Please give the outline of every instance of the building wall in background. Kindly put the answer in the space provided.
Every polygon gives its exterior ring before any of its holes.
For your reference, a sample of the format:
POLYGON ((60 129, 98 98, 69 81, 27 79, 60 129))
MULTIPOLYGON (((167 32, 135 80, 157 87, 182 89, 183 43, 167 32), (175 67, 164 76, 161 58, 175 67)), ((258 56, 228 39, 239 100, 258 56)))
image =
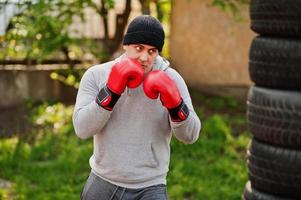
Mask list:
POLYGON ((249 23, 248 6, 244 6, 241 11, 243 20, 237 21, 228 13, 222 11, 218 8, 210 5, 211 0, 191 0, 189 1, 174 1, 172 8, 171 27, 170 50, 171 60, 173 65, 181 74, 187 83, 194 88, 208 92, 222 94, 228 94, 239 97, 245 97, 247 88, 252 84, 248 74, 248 53, 251 41, 255 34, 249 29, 249 23))
POLYGON ((22 105, 28 100, 34 102, 44 101, 49 100, 58 101, 62 101, 66 103, 74 103, 76 96, 77 91, 74 87, 65 85, 58 81, 50 78, 50 74, 55 71, 64 71, 64 69, 60 69, 34 69, 30 70, 26 69, 10 70, 1 70, 0 77, 0 91, 1 95, 0 102, 0 109, 22 105))

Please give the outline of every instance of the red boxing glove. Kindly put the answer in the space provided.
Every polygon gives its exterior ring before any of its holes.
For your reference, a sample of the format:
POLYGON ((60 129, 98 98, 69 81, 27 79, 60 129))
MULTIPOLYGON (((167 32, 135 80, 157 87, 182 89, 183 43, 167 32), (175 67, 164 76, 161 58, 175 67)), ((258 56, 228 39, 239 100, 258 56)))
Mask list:
POLYGON ((133 59, 127 58, 125 58, 113 66, 111 71, 107 82, 106 87, 102 88, 96 98, 96 103, 107 110, 111 111, 119 98, 124 91, 126 87, 133 88, 137 87, 141 84, 143 80, 144 72, 139 62, 133 59))
POLYGON ((110 74, 108 79, 107 86, 111 91, 119 95, 121 95, 127 86, 130 88, 134 88, 139 86, 142 82, 144 73, 140 63, 136 60, 128 58, 126 58, 117 63, 113 66, 110 74))
POLYGON ((188 116, 189 115, 189 111, 187 106, 183 101, 181 97, 180 93, 176 85, 172 79, 165 73, 163 71, 155 70, 148 74, 143 83, 143 88, 145 93, 149 98, 154 99, 158 98, 159 93, 160 94, 160 98, 162 103, 168 110, 170 114, 173 121, 181 121, 185 120, 188 116))

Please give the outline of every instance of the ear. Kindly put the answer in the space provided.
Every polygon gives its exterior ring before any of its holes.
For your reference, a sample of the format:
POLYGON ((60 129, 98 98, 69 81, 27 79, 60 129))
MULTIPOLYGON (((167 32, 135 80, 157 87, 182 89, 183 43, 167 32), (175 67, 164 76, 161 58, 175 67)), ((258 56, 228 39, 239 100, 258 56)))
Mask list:
POLYGON ((128 46, 129 45, 123 45, 123 49, 126 50, 127 50, 128 46))

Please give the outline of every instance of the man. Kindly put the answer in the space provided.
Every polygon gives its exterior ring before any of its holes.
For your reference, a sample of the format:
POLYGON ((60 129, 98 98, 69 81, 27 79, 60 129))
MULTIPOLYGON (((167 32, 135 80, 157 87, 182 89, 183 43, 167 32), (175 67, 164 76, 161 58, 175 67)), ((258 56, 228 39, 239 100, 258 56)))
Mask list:
POLYGON ((198 139, 201 125, 192 105, 190 96, 184 81, 180 75, 173 69, 169 67, 169 62, 159 55, 163 47, 165 35, 162 26, 158 20, 148 15, 143 15, 134 19, 129 25, 123 41, 125 53, 116 60, 89 68, 82 78, 76 101, 73 117, 73 122, 77 136, 83 139, 93 136, 94 150, 89 162, 91 167, 91 172, 82 192, 81 199, 88 200, 110 200, 114 199, 135 200, 167 200, 166 181, 170 157, 170 142, 172 134, 179 140, 185 143, 193 143, 198 139))

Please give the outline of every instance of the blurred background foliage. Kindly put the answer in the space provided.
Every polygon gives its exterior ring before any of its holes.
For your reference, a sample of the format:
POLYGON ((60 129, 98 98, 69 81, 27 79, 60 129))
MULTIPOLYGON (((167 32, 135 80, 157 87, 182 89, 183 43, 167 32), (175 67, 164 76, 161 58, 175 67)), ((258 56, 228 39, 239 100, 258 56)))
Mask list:
MULTIPOLYGON (((6 0, 0 4, 0 13, 4 11, 4 7, 9 4, 14 3, 18 6, 20 13, 12 17, 4 35, 0 37, 0 61, 15 60, 19 61, 21 60, 23 64, 27 65, 51 62, 60 62, 67 63, 70 69, 74 69, 74 63, 82 63, 81 66, 85 66, 85 62, 89 61, 95 63, 103 62, 111 59, 120 48, 122 42, 122 38, 128 21, 131 10, 131 0, 126 0, 123 13, 117 14, 115 22, 115 34, 111 38, 109 34, 108 15, 110 10, 114 9, 115 4, 115 0, 100 0, 96 1, 90 0, 23 0, 14 1, 10 0, 6 0), (73 37, 69 30, 75 18, 79 18, 81 22, 85 22, 84 8, 90 8, 101 17, 103 23, 104 37, 100 40, 95 41, 95 38, 73 37)), ((151 14, 157 17, 168 29, 170 22, 171 6, 176 0, 139 0, 142 14, 151 14), (153 4, 156 9, 151 9, 153 4)), ((240 14, 239 9, 241 5, 248 3, 248 0, 212 0, 211 5, 219 7, 223 11, 230 12, 235 18, 239 18, 240 14)), ((64 83, 70 85, 72 79, 76 88, 78 87, 80 76, 78 71, 71 70, 67 75, 60 72, 54 72, 51 77, 64 83)), ((161 54, 169 59, 169 30, 166 30, 167 34, 166 43, 161 54)), ((186 0, 188 4, 190 0, 186 0)))
MULTIPOLYGON (((71 0, 67 1, 61 0, 43 0, 29 1, 24 1, 19 1, 17 5, 22 12, 12 18, 5 34, 1 39, 1 47, 3 50, 0 55, 0 59, 15 59, 36 60, 41 63, 43 60, 51 58, 61 58, 67 61, 73 59, 82 59, 85 53, 93 55, 95 59, 100 61, 109 59, 119 47, 121 43, 123 34, 126 27, 131 9, 130 5, 132 1, 128 0, 126 2, 124 13, 118 14, 115 26, 117 31, 111 39, 108 34, 108 11, 114 8, 115 1, 111 0, 101 0, 97 3, 91 0, 71 0), (89 8, 95 11, 98 15, 102 17, 104 26, 103 28, 105 33, 103 40, 97 42, 100 44, 95 44, 94 40, 87 38, 73 38, 68 31, 75 17, 80 18, 82 22, 85 21, 84 8, 89 8)), ((170 1, 166 0, 158 0, 154 1, 144 0, 140 0, 143 10, 145 14, 150 14, 150 8, 149 4, 155 2, 157 17, 162 21, 168 23, 170 10, 170 1)), ((2 4, 2 8, 10 2, 8 1, 2 4)))
MULTIPOLYGON (((23 0, 16 1, 6 0, 0 4, 0 14, 5 6, 13 2, 18 6, 20 13, 12 17, 4 35, 0 37, 0 61, 15 60, 21 60, 26 65, 43 63, 47 63, 49 60, 53 62, 57 61, 67 63, 72 70, 74 67, 74 62, 83 63, 89 60, 94 63, 108 61, 121 47, 122 39, 129 17, 131 10, 131 0, 126 0, 123 13, 117 14, 115 22, 115 33, 113 37, 109 36, 108 14, 110 10, 114 9, 115 4, 115 0, 101 0, 97 1, 89 0, 23 0), (92 38, 84 38, 72 37, 69 30, 75 18, 79 18, 81 22, 85 22, 84 8, 90 8, 102 18, 104 33, 104 38, 96 41, 92 38)), ((171 5, 175 0, 139 0, 142 13, 155 15, 161 22, 169 27, 171 10, 171 5), (155 5, 155 9, 151 10, 151 5, 155 5)), ((248 0, 213 0, 211 5, 217 6, 223 10, 231 13, 235 18, 239 18, 239 9, 240 5, 248 3, 248 0)), ((77 88, 79 80, 78 71, 71 71, 66 75, 55 72, 51 77, 70 85, 70 79, 75 79, 74 84, 77 88)), ((169 30, 167 30, 167 36, 166 43, 162 52, 162 56, 169 57, 169 43, 168 38, 169 30)), ((186 0, 188 4, 190 0, 186 0)))
MULTIPOLYGON (((68 61, 74 59, 83 59, 85 54, 92 54, 94 58, 99 61, 108 60, 118 49, 122 41, 122 37, 131 11, 131 0, 125 0, 125 6, 124 13, 118 14, 115 24, 116 32, 113 37, 109 37, 108 30, 108 14, 110 10, 114 9, 115 0, 101 0, 97 1, 89 0, 20 0, 17 4, 22 12, 12 18, 4 36, 1 36, 1 47, 0 59, 4 60, 11 59, 37 60, 39 62, 51 58, 60 58, 68 61), (88 38, 75 38, 70 35, 69 29, 75 17, 78 17, 81 21, 85 21, 84 8, 89 8, 95 11, 103 20, 105 34, 103 40, 96 42, 88 38)), ((142 14, 150 14, 154 15, 165 24, 169 24, 171 8, 171 2, 177 0, 139 0, 142 14), (151 4, 155 5, 155 10, 151 11, 151 4)), ((240 5, 248 3, 248 0, 212 0, 212 5, 217 6, 223 10, 231 13, 235 16, 239 16, 239 9, 240 5)), ((0 4, 0 12, 6 4, 12 3, 8 0, 0 4)), ((186 0, 188 4, 190 0, 186 0)))

